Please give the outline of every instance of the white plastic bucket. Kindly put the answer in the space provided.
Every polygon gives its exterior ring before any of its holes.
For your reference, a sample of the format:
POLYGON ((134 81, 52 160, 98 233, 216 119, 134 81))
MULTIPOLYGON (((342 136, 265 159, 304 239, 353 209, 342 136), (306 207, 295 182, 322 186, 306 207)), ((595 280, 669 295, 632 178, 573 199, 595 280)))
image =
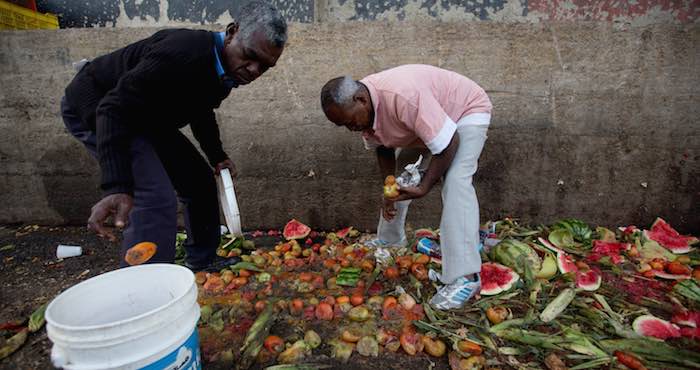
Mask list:
POLYGON ((72 287, 61 294, 50 303, 45 313, 48 337, 53 343, 51 358, 54 366, 68 370, 119 369, 159 369, 178 370, 201 369, 198 338, 196 325, 200 315, 194 274, 187 268, 171 264, 148 264, 120 269, 94 277, 72 287))

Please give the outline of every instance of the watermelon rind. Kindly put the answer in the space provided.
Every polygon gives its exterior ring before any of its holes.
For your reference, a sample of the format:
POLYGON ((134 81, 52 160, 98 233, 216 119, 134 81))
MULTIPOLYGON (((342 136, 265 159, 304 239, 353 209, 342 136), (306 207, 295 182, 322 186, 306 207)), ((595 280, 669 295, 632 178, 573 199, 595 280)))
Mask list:
POLYGON ((295 219, 291 219, 285 226, 283 230, 283 236, 288 240, 301 239, 307 237, 311 231, 311 228, 295 219))
POLYGON ((663 340, 670 338, 680 337, 681 333, 679 327, 665 320, 656 317, 652 315, 643 315, 636 318, 632 324, 633 330, 639 335, 647 337, 651 337, 663 340))
POLYGON ((576 274, 576 283, 577 287, 586 291, 595 291, 601 286, 602 279, 600 274, 593 270, 590 270, 585 272, 579 271, 576 274))
POLYGON ((482 264, 481 275, 481 295, 495 295, 502 292, 508 291, 521 277, 513 270, 501 264, 490 262, 482 264), (492 281, 488 281, 488 275, 484 272, 490 269, 501 271, 505 273, 509 273, 511 277, 509 281, 499 284, 492 281))

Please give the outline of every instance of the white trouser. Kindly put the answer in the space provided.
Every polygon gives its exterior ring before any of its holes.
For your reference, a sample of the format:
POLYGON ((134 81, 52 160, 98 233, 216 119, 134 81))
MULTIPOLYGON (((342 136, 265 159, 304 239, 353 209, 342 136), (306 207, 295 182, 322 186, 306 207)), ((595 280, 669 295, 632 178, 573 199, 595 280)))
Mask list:
MULTIPOLYGON (((476 193, 472 183, 472 178, 478 168, 478 160, 487 137, 487 132, 490 121, 490 114, 477 113, 466 116, 459 120, 456 134, 459 134, 460 141, 458 150, 445 176, 442 191, 442 200, 443 206, 440 225, 441 235, 442 269, 442 282, 447 284, 463 276, 480 272, 481 260, 478 250, 479 238, 479 208, 476 193)), ((388 221, 380 214, 378 229, 378 238, 392 245, 402 245, 406 244, 405 221, 411 200, 396 202, 397 213, 393 221, 388 221)), ((404 166, 417 160, 419 154, 423 155, 422 169, 427 168, 431 153, 426 149, 397 149, 396 153, 398 170, 403 170, 404 166)))

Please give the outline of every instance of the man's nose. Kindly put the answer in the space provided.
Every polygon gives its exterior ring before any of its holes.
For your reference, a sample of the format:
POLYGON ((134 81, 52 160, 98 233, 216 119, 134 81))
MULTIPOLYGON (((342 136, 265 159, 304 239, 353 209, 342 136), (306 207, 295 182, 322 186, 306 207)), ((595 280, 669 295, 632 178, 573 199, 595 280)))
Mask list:
POLYGON ((252 78, 258 78, 261 74, 261 72, 260 63, 250 63, 247 68, 248 71, 252 78))

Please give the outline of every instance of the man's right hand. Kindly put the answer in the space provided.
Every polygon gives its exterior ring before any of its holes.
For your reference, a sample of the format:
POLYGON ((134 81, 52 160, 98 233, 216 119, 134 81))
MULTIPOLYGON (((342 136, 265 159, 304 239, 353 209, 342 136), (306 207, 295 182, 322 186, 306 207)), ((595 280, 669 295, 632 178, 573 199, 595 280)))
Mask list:
POLYGON ((391 221, 395 216, 397 211, 395 205, 395 201, 382 196, 382 214, 384 218, 388 221, 391 221))
POLYGON ((107 196, 102 199, 92 207, 90 218, 88 220, 88 228, 96 233, 103 238, 107 238, 111 241, 117 241, 116 237, 109 229, 104 226, 105 221, 111 216, 114 216, 114 225, 119 229, 124 228, 128 222, 128 216, 133 204, 133 199, 131 195, 124 193, 115 193, 107 196))

